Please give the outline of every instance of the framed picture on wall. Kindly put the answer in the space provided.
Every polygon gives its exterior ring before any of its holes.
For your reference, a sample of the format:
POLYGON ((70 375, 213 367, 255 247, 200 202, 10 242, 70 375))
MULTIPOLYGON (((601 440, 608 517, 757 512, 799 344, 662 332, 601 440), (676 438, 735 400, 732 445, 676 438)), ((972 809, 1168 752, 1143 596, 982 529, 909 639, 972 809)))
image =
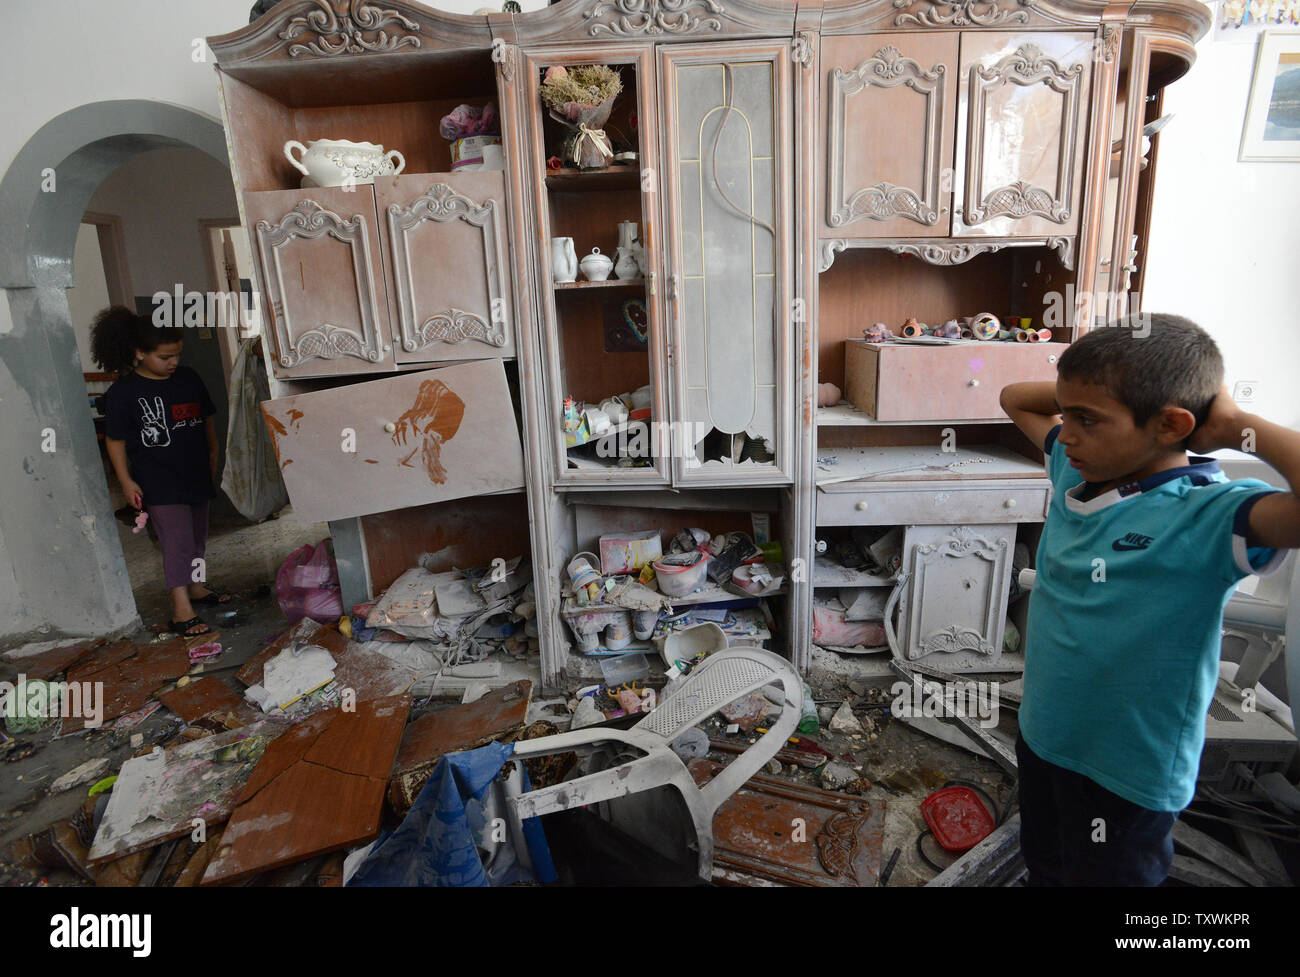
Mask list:
POLYGON ((1239 161, 1300 161, 1300 31, 1266 31, 1261 36, 1239 155, 1239 161))

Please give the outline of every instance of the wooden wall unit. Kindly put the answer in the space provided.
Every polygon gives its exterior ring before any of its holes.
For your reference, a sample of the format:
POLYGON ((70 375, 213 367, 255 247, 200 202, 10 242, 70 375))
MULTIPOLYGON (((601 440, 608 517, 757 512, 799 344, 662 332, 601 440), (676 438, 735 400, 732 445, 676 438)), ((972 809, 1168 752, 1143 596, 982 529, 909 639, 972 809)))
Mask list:
MULTIPOLYGON (((428 549, 458 566, 528 552, 535 564, 543 684, 560 687, 575 659, 560 615, 560 573, 578 541, 574 507, 599 495, 621 517, 663 527, 713 514, 718 527, 744 524, 744 499, 761 500, 791 561, 812 565, 819 511, 836 526, 903 524, 922 511, 935 532, 909 534, 909 553, 946 539, 941 513, 999 547, 962 622, 943 622, 944 572, 901 594, 903 641, 975 627, 986 644, 1000 641, 1008 547, 1045 493, 1044 478, 961 480, 961 491, 922 480, 818 488, 818 453, 924 446, 954 424, 960 445, 1038 456, 1008 424, 970 417, 881 422, 854 410, 814 408, 818 379, 844 384, 844 343, 878 320, 895 329, 907 315, 931 322, 980 312, 1031 317, 1064 343, 1116 304, 1093 305, 1092 290, 1127 292, 1133 233, 1143 237, 1153 169, 1141 167, 1146 98, 1188 69, 1210 17, 1194 0, 618 0, 569 0, 530 14, 456 15, 408 0, 285 0, 252 25, 212 39, 241 215, 253 241, 273 375, 332 403, 321 415, 372 424, 388 415, 364 379, 478 359, 504 361, 512 384, 520 430, 499 432, 520 457, 524 491, 368 513, 360 521, 372 590, 379 592, 428 549), (639 154, 635 166, 592 173, 547 170, 558 132, 537 97, 545 67, 593 63, 618 66, 625 82, 608 129, 639 154), (560 428, 565 397, 593 402, 649 384, 653 421, 701 425, 708 435, 652 454, 647 464, 576 463, 560 428), (286 140, 365 140, 405 154, 404 174, 353 189, 305 187, 282 153, 286 140), (501 115, 505 172, 455 173, 437 123, 454 106, 492 101, 501 115), (645 255, 640 278, 603 284, 553 282, 550 239, 571 236, 579 258, 596 246, 613 258, 619 221, 636 221, 645 255), (612 343, 608 326, 632 298, 644 305, 644 349, 612 343)), ((779 649, 807 667, 814 585, 798 578, 780 604, 779 649)), ((926 637, 925 663, 943 665, 943 642, 926 637)), ((290 404, 270 402, 269 415, 283 419, 290 404)), ((329 484, 314 486, 328 511, 329 484)))

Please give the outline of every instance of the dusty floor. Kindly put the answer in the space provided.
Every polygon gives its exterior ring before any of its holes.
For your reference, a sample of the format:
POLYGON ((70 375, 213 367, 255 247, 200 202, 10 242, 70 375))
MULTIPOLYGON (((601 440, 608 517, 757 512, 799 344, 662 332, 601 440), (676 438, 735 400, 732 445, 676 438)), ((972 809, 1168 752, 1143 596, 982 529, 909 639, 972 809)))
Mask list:
MULTIPOLYGON (((316 543, 330 535, 328 523, 297 520, 291 505, 281 510, 276 518, 257 524, 229 521, 210 526, 206 557, 210 585, 215 589, 226 591, 254 590, 264 584, 273 587, 276 570, 289 554, 306 543, 316 543)), ((140 617, 146 624, 167 620, 171 611, 170 600, 163 582, 161 550, 146 532, 136 534, 119 518, 116 523, 140 617)), ((115 512, 127 504, 115 477, 106 472, 111 504, 115 512)))
MULTIPOLYGON (((813 739, 838 759, 856 768, 864 783, 858 788, 866 801, 886 804, 882 867, 896 848, 900 854, 889 881, 890 886, 921 886, 937 873, 917 853, 917 838, 925 826, 919 803, 930 793, 951 781, 971 782, 990 794, 1002 817, 1015 802, 1015 784, 993 762, 920 733, 872 707, 870 686, 888 689, 892 678, 850 682, 844 675, 824 672, 813 678, 815 698, 833 708, 847 698, 860 716, 878 717, 874 736, 851 737, 832 733, 825 727, 813 739)), ((293 549, 328 536, 327 524, 300 522, 285 508, 278 518, 256 525, 228 523, 212 526, 207 554, 211 586, 241 595, 236 610, 205 608, 202 615, 220 634, 224 654, 203 672, 229 678, 232 688, 240 689, 232 674, 287 626, 273 595, 275 571, 293 549)), ((4 754, 6 776, 0 778, 0 854, 12 842, 59 820, 72 817, 85 800, 87 784, 56 794, 49 789, 53 781, 89 758, 109 758, 107 773, 115 772, 127 758, 177 735, 181 720, 164 707, 132 729, 105 728, 59 738, 57 725, 27 737, 4 754), (134 749, 129 741, 136 732, 143 736, 143 746, 134 749)), ((140 615, 145 625, 168 620, 171 603, 162 584, 161 551, 146 533, 135 534, 119 520, 119 533, 140 615)), ((37 873, 0 855, 0 884, 86 884, 67 873, 37 873)), ((812 786, 822 786, 817 773, 786 764, 777 776, 812 786)), ((939 866, 954 859, 929 842, 925 850, 939 866)), ((20 668, 9 662, 0 664, 0 679, 12 680, 20 668)), ((115 510, 125 504, 114 478, 108 478, 115 510)), ((130 637, 139 642, 154 639, 147 625, 130 637)))

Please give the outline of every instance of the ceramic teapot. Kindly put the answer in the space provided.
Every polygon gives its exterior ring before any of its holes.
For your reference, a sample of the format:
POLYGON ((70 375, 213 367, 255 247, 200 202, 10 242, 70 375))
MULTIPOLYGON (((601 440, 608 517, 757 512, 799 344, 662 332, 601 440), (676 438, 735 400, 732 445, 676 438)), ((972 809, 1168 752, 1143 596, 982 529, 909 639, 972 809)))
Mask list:
POLYGON ((405 166, 405 159, 398 150, 385 151, 383 146, 370 143, 323 139, 309 141, 307 146, 294 139, 284 144, 284 154, 295 168, 320 187, 372 184, 377 176, 400 174, 405 166), (301 157, 296 159, 293 153, 294 148, 300 151, 301 157))

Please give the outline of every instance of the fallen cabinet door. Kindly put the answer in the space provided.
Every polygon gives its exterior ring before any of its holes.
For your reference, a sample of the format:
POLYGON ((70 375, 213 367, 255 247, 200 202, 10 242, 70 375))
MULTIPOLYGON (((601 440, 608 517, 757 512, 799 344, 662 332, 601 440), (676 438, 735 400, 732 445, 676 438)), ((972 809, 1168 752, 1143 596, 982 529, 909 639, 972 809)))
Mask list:
POLYGON ((298 518, 326 521, 521 488, 524 484, 521 442, 501 360, 483 360, 264 402, 262 406, 290 498, 298 518))

